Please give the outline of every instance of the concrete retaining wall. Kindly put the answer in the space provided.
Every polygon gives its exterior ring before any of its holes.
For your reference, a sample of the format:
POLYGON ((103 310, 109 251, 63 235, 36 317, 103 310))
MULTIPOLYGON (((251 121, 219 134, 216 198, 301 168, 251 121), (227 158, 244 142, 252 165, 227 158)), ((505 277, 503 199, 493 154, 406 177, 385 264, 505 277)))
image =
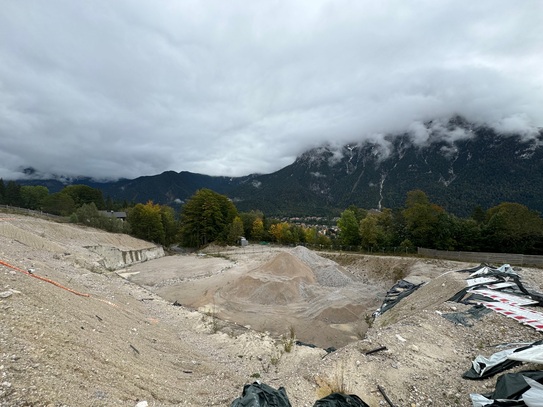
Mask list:
POLYGON ((128 266, 132 264, 144 262, 145 261, 159 258, 165 255, 162 246, 150 247, 150 248, 134 250, 122 250, 115 247, 98 245, 100 246, 86 246, 86 248, 102 257, 101 263, 107 270, 117 270, 128 266))

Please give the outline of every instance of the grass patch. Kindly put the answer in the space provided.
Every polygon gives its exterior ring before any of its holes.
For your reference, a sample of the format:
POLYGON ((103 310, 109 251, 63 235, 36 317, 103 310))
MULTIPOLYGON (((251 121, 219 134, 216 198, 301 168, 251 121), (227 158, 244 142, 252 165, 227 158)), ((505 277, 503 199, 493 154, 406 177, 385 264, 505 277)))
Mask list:
POLYGON ((286 353, 290 353, 292 350, 295 344, 296 340, 295 330, 293 326, 290 326, 289 331, 287 334, 282 336, 281 339, 283 346, 283 348, 286 353))
POLYGON ((364 318, 366 323, 369 329, 370 328, 371 328, 373 324, 375 319, 373 315, 369 314, 365 314, 365 316, 364 318))
POLYGON ((345 371, 345 367, 343 361, 340 361, 336 366, 333 375, 330 377, 326 377, 316 376, 315 381, 317 385, 317 391, 316 389, 318 399, 323 398, 333 393, 339 393, 348 394, 349 392, 348 387, 346 382, 345 371))

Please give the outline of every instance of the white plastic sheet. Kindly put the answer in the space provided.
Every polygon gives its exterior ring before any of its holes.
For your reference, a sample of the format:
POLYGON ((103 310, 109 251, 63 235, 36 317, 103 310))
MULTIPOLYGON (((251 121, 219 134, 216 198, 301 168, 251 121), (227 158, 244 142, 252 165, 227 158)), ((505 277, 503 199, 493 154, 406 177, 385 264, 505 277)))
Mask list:
POLYGON ((530 389, 524 393, 522 398, 525 404, 529 407, 543 407, 543 385, 532 379, 527 377, 523 376, 526 382, 530 385, 530 389))
POLYGON ((525 362, 536 363, 543 364, 543 345, 535 345, 523 351, 519 351, 509 355, 507 358, 513 360, 525 362))
POLYGON ((493 354, 488 358, 479 354, 472 362, 473 369, 481 376, 489 369, 503 362, 508 359, 510 355, 514 352, 516 348, 514 349, 509 349, 498 352, 493 354))
POLYGON ((470 394, 470 396, 472 403, 473 407, 483 407, 485 406, 493 403, 493 400, 489 399, 485 397, 480 394, 470 394))

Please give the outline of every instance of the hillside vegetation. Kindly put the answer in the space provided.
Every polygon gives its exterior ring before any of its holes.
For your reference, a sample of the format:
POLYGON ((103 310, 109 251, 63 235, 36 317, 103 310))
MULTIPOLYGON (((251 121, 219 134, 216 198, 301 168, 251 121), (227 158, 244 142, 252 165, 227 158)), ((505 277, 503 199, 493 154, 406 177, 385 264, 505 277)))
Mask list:
MULTIPOLYGON (((409 191, 417 189, 423 190, 431 200, 452 214, 463 217, 469 216, 476 207, 487 209, 503 202, 515 202, 526 206, 532 210, 543 212, 542 192, 543 184, 543 132, 528 137, 520 134, 498 134, 490 128, 471 124, 457 116, 445 124, 427 123, 425 141, 416 140, 406 135, 387 135, 378 142, 355 140, 344 146, 323 145, 300 154, 293 163, 271 174, 254 174, 242 177, 215 177, 183 171, 179 173, 171 171, 129 180, 123 179, 113 182, 97 182, 90 179, 72 179, 72 184, 84 184, 101 190, 104 196, 120 202, 146 203, 148 200, 177 207, 193 195, 198 189, 207 188, 229 197, 241 211, 259 210, 270 216, 335 216, 350 205, 368 209, 389 208, 393 210, 401 208, 409 191)), ((52 192, 60 192, 66 185, 59 180, 20 180, 25 185, 44 185, 52 192)))

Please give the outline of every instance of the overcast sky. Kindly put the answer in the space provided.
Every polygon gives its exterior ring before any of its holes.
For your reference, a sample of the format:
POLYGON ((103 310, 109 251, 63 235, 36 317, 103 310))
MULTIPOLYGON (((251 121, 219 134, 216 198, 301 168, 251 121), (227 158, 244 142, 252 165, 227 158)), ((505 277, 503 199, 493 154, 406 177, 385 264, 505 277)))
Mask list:
POLYGON ((537 0, 409 0, 300 0, 168 0, 154 1, 132 0, 0 0, 0 178, 21 178, 20 170, 30 166, 45 174, 110 178, 152 175, 169 170, 233 176, 273 172, 293 162, 298 154, 326 142, 349 143, 407 130, 420 138, 423 121, 459 114, 473 121, 490 124, 503 131, 521 131, 528 134, 543 125, 543 1, 537 0))

